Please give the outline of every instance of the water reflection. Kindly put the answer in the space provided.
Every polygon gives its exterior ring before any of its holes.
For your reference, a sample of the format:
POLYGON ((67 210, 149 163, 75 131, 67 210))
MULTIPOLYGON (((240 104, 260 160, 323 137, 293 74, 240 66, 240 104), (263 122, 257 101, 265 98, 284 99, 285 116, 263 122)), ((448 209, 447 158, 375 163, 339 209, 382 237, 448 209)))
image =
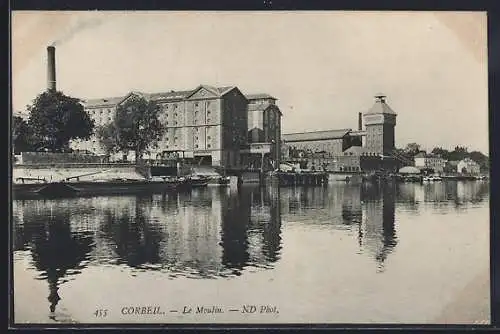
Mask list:
MULTIPOLYGON (((21 210, 22 220, 16 222, 14 246, 14 250, 31 250, 33 267, 39 272, 38 279, 47 280, 49 287, 48 300, 52 318, 58 303, 61 299, 58 292, 60 285, 66 282, 75 275, 79 274, 90 258, 90 254, 94 246, 93 233, 82 227, 78 222, 74 224, 74 214, 52 202, 47 202, 42 205, 35 205, 29 210, 21 210)), ((82 213, 80 210, 74 210, 82 213)))
POLYGON ((356 235, 360 250, 370 255, 376 262, 380 272, 385 270, 386 261, 390 253, 394 251, 398 243, 397 231, 395 217, 396 206, 409 213, 418 214, 422 204, 436 209, 438 214, 451 206, 456 209, 467 208, 486 199, 489 193, 489 184, 485 182, 440 182, 422 185, 412 183, 390 184, 374 184, 352 185, 338 183, 325 188, 321 187, 311 188, 286 188, 281 190, 281 203, 284 221, 298 221, 302 224, 312 227, 319 226, 323 228, 345 230, 352 231, 352 235, 356 235))
POLYGON ((278 195, 265 192, 258 188, 250 189, 244 188, 240 193, 232 193, 218 189, 200 189, 187 193, 141 196, 22 201, 14 201, 14 251, 28 251, 33 264, 32 268, 40 273, 40 279, 46 279, 49 283, 50 311, 54 311, 60 299, 58 289, 70 276, 78 274, 88 266, 108 265, 129 267, 133 272, 152 270, 166 272, 171 279, 180 276, 195 278, 209 278, 239 276, 247 269, 270 268, 280 259, 281 239, 281 218, 278 195))
POLYGON ((370 258, 377 264, 378 272, 382 272, 390 266, 388 259, 397 249, 400 242, 396 217, 398 210, 416 216, 424 209, 439 213, 467 208, 488 199, 489 184, 481 182, 444 182, 434 184, 361 185, 335 184, 328 187, 290 188, 244 188, 235 193, 225 189, 196 189, 190 192, 135 196, 124 196, 46 200, 18 200, 13 202, 14 223, 13 242, 16 255, 29 261, 38 278, 48 282, 48 306, 53 313, 60 300, 59 289, 65 282, 76 277, 89 266, 126 268, 135 276, 144 271, 159 273, 170 280, 179 277, 212 279, 245 275, 253 271, 272 269, 282 257, 282 229, 298 226, 304 231, 316 229, 337 236, 350 236, 359 254, 370 258))
POLYGON ((360 246, 365 248, 374 258, 377 262, 379 271, 385 270, 385 262, 388 256, 394 249, 398 242, 395 225, 395 201, 396 185, 392 184, 383 184, 376 187, 363 187, 364 191, 361 192, 364 205, 364 217, 362 225, 363 232, 362 233, 363 237, 360 240, 360 246))

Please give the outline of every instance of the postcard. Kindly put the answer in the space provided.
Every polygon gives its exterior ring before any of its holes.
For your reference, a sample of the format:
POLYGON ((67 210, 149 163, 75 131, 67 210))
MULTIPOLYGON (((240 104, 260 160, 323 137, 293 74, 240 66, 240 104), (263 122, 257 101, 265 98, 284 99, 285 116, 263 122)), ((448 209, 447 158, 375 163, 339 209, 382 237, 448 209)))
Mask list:
POLYGON ((487 23, 485 12, 335 11, 51 11, 13 11, 12 16, 12 244, 13 324, 112 324, 490 324, 490 253, 487 23))

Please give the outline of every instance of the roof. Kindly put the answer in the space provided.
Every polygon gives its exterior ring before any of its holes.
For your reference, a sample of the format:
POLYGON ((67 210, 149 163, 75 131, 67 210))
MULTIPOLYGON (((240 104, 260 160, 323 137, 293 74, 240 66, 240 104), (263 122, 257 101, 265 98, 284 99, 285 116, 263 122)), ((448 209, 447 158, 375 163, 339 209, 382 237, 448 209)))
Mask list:
POLYGON ((413 157, 418 158, 424 158, 426 157, 426 153, 424 152, 420 152, 413 157))
POLYGON ((437 154, 430 153, 428 154, 425 152, 420 152, 413 157, 418 158, 435 158, 440 159, 442 158, 441 155, 437 154))
POLYGON ((165 99, 168 100, 172 100, 183 99, 189 95, 194 91, 190 90, 186 90, 184 91, 174 91, 159 93, 155 93, 149 94, 150 99, 155 100, 161 100, 165 99))
POLYGON ((342 138, 352 130, 350 129, 340 129, 338 130, 333 130, 317 131, 311 132, 291 133, 283 135, 283 140, 287 142, 306 141, 323 140, 334 139, 338 139, 342 138))
POLYGON ((251 111, 256 111, 258 110, 263 111, 267 109, 267 108, 272 105, 268 103, 263 103, 265 104, 249 104, 248 106, 248 110, 251 111))
MULTIPOLYGON (((365 114, 389 114, 396 115, 396 114, 388 105, 385 101, 385 99, 383 99, 377 98, 376 101, 369 111, 365 114)), ((379 96, 378 94, 377 97, 379 96)))
POLYGON ((353 155, 360 155, 363 153, 367 153, 370 151, 364 147, 358 146, 351 146, 351 147, 345 150, 344 153, 353 153, 353 155))
POLYGON ((350 135, 353 136, 366 136, 367 133, 366 130, 354 130, 350 132, 350 135))
POLYGON ((404 174, 419 174, 420 172, 421 171, 417 168, 412 166, 406 166, 399 169, 399 173, 404 174))
POLYGON ((117 104, 125 98, 125 96, 122 96, 118 97, 109 97, 105 98, 95 99, 82 100, 82 101, 86 107, 91 107, 89 108, 96 107, 114 106, 117 104))
POLYGON ((266 93, 259 93, 257 94, 249 94, 245 95, 248 100, 265 99, 270 99, 277 100, 276 98, 266 93))
POLYGON ((181 100, 186 98, 202 87, 212 91, 218 95, 221 96, 225 94, 235 88, 237 86, 232 86, 216 87, 204 85, 201 85, 196 88, 192 90, 188 90, 176 91, 172 90, 167 92, 149 93, 145 93, 136 91, 132 91, 128 94, 123 96, 92 99, 84 100, 84 105, 89 108, 112 106, 116 106, 118 104, 130 94, 132 93, 137 94, 143 96, 152 100, 181 100))
POLYGON ((218 87, 217 90, 220 95, 223 95, 231 90, 237 86, 227 86, 225 87, 218 87))
POLYGON ((264 103, 262 104, 248 104, 248 111, 264 111, 268 109, 269 107, 273 109, 279 113, 279 115, 282 115, 282 113, 278 106, 274 105, 275 104, 264 103))

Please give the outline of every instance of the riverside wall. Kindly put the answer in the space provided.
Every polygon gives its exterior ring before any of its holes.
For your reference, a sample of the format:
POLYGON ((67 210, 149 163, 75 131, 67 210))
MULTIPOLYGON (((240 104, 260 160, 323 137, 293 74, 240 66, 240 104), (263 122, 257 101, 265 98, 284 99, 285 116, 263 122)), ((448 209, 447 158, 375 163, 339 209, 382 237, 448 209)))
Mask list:
POLYGON ((139 172, 135 165, 129 164, 99 164, 91 163, 87 164, 81 163, 52 163, 48 164, 22 164, 14 165, 12 171, 12 181, 15 183, 24 183, 34 182, 36 178, 48 182, 55 182, 64 180, 68 178, 77 178, 81 181, 103 180, 115 178, 136 179, 144 179, 143 173, 139 172))

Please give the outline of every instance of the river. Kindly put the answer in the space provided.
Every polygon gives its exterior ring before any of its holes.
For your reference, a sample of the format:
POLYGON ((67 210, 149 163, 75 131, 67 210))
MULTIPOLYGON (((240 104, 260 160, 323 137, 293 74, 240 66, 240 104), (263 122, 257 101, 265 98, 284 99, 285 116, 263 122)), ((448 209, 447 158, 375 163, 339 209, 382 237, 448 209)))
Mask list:
POLYGON ((17 200, 13 202, 13 258, 15 323, 384 323, 462 323, 475 320, 469 315, 478 311, 483 322, 489 319, 489 182, 446 182, 430 184, 364 185, 331 184, 327 187, 289 188, 243 187, 238 193, 226 188, 207 188, 172 194, 57 199, 53 200, 17 200), (471 302, 468 293, 478 298, 478 305, 465 305, 471 302), (450 307, 465 307, 465 311, 450 311, 450 307))

